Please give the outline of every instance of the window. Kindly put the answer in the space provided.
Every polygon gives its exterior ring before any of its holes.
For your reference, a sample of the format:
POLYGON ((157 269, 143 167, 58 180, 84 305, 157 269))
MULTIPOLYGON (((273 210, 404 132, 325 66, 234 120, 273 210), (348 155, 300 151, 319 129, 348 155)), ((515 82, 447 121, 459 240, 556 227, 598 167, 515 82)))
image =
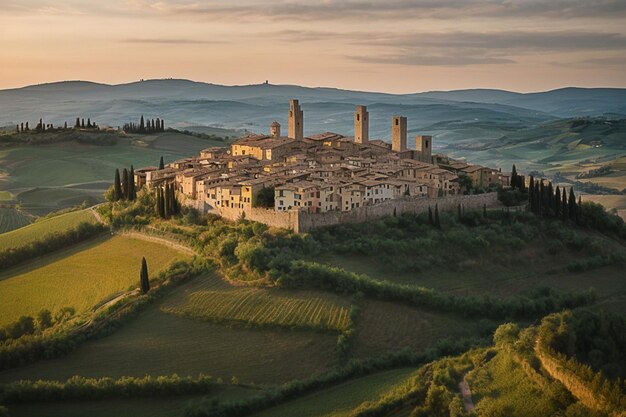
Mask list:
POLYGON ((399 119, 395 119, 395 123, 397 127, 399 124, 399 119))
POLYGON ((425 142, 425 148, 428 148, 429 144, 429 142, 427 139, 425 142))
POLYGON ((279 200, 279 206, 283 206, 284 205, 284 201, 283 200, 279 200))
POLYGON ((357 121, 360 121, 360 116, 358 113, 356 116, 357 121))

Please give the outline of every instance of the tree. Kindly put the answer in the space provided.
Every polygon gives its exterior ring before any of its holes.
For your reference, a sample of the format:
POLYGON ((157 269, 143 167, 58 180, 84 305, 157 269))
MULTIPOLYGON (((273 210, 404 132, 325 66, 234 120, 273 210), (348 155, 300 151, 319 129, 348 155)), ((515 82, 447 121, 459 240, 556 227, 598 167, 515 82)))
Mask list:
POLYGON ((145 132, 145 124, 143 114, 140 119, 139 132, 145 132))
POLYGON ((120 200, 122 197, 122 192, 120 180, 120 176, 119 169, 115 169, 114 189, 113 200, 116 201, 120 200))
POLYGON ((429 223, 430 225, 434 225, 433 212, 431 207, 429 205, 428 211, 429 223))
POLYGON ((136 198, 136 192, 134 176, 134 169, 133 165, 131 165, 129 175, 129 200, 134 201, 136 198))
POLYGON ((83 117, 81 120, 81 128, 85 128, 85 122, 83 117))
POLYGON ((69 128, 67 126, 67 121, 65 121, 64 124, 64 129, 65 129, 69 128))
POLYGON ((148 271, 147 263, 145 257, 142 257, 141 269, 140 274, 140 288, 142 293, 145 294, 149 292, 150 288, 149 278, 148 271))
POLYGON ((567 220, 569 218, 568 209, 567 197, 567 193, 565 188, 563 188, 562 191, 562 197, 561 201, 562 207, 561 212, 562 218, 563 220, 567 220))
POLYGON ((513 164, 512 169, 511 177, 510 182, 511 187, 515 188, 519 188, 518 179, 519 179, 516 168, 515 164, 513 164))
POLYGON ((577 206, 576 199, 574 194, 573 187, 570 187, 568 209, 569 218, 572 220, 576 221, 577 219, 577 206))
POLYGON ((162 170, 164 169, 164 163, 163 156, 160 157, 159 168, 157 169, 162 170))
POLYGON ((124 168, 122 176, 121 188, 122 192, 122 198, 126 200, 129 198, 129 176, 128 169, 124 168))
POLYGON ((562 208, 561 201, 561 192, 559 187, 558 184, 555 191, 554 204, 554 214, 556 218, 559 218, 561 213, 562 208))
POLYGON ((273 208, 275 204, 275 191, 274 187, 263 187, 259 192, 253 195, 252 206, 255 207, 273 208))
POLYGON ((434 226, 439 229, 441 229, 440 219, 439 216, 438 205, 437 203, 435 207, 434 218, 434 226))
POLYGON ((45 309, 43 309, 38 313, 37 318, 37 327, 39 330, 43 330, 48 328, 52 326, 52 315, 50 311, 45 309))
POLYGON ((75 125, 74 127, 76 128, 80 128, 80 120, 77 116, 76 120, 75 125))

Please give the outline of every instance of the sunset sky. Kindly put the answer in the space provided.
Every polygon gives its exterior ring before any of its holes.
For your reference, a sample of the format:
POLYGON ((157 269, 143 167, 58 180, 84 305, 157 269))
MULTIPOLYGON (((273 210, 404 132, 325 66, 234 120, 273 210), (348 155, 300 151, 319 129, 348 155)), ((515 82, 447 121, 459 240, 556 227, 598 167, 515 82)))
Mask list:
POLYGON ((0 89, 38 83, 77 79, 108 83, 120 83, 151 78, 184 78, 220 84, 253 84, 268 80, 274 84, 293 84, 403 93, 464 88, 499 88, 520 91, 535 91, 570 86, 597 86, 626 87, 626 0, 427 0, 339 1, 289 0, 203 1, 181 0, 0 0, 0 89))

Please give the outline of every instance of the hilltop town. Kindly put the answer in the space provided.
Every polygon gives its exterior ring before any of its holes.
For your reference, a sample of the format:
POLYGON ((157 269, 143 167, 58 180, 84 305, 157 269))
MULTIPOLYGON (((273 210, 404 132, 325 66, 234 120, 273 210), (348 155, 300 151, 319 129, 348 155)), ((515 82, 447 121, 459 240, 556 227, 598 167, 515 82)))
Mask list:
POLYGON ((392 144, 369 137, 369 115, 366 106, 357 106, 354 115, 354 137, 330 132, 304 136, 304 113, 297 99, 291 99, 288 117, 288 136, 283 136, 279 122, 271 122, 268 134, 251 134, 234 141, 229 148, 215 147, 202 150, 199 155, 175 161, 160 169, 156 167, 147 167, 135 170, 135 181, 140 188, 145 184, 150 188, 167 183, 174 183, 179 197, 186 205, 194 207, 203 213, 211 212, 233 219, 242 215, 250 217, 256 208, 278 212, 298 211, 313 214, 341 211, 346 212, 398 199, 422 200, 463 194, 469 185, 486 189, 495 184, 509 186, 510 175, 498 169, 469 165, 432 152, 433 137, 424 135, 416 136, 416 149, 407 148, 407 117, 393 116, 391 123, 392 144))

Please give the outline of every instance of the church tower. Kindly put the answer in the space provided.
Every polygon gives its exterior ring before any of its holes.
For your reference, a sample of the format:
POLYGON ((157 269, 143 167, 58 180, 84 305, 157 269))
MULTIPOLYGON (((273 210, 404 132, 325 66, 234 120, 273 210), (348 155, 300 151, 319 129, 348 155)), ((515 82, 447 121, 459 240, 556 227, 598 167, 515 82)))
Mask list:
POLYGON ((303 112, 300 107, 299 101, 295 99, 291 99, 290 103, 290 107, 288 119, 288 137, 292 139, 299 140, 303 140, 303 112))
POLYGON ((354 143, 367 144, 369 141, 369 115, 366 106, 358 105, 356 108, 354 115, 354 143))

